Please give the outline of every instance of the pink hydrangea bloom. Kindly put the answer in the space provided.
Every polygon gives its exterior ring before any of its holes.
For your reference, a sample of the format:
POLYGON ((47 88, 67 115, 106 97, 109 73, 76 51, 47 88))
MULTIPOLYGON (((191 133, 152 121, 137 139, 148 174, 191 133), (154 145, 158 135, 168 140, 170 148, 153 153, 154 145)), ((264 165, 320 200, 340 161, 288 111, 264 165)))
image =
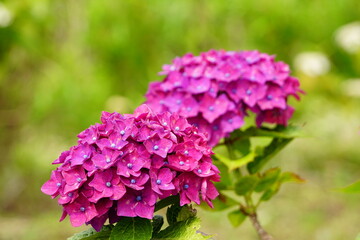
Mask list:
POLYGON ((103 112, 101 119, 102 123, 93 125, 78 135, 78 144, 61 154, 54 164, 62 164, 52 172, 50 180, 45 183, 40 190, 54 198, 59 196, 58 203, 63 206, 62 220, 68 215, 73 226, 79 226, 83 224, 90 224, 99 231, 108 218, 110 223, 116 222, 120 216, 133 217, 137 216, 152 219, 154 212, 155 204, 158 199, 162 199, 172 195, 180 195, 180 205, 188 204, 192 201, 200 204, 201 200, 206 202, 212 207, 211 200, 217 197, 218 193, 211 181, 219 181, 219 170, 212 164, 211 157, 212 151, 208 145, 204 134, 200 133, 196 127, 188 123, 186 119, 167 112, 156 114, 145 105, 141 105, 133 114, 122 115, 118 113, 111 113, 103 112))
POLYGON ((190 54, 175 58, 172 64, 163 66, 163 70, 160 74, 165 76, 164 81, 151 83, 146 96, 148 105, 156 112, 168 111, 179 114, 188 119, 190 123, 195 124, 202 132, 207 133, 208 141, 211 146, 216 145, 221 138, 225 137, 234 130, 240 128, 244 122, 244 118, 250 110, 256 114, 256 123, 259 127, 264 122, 286 125, 291 117, 294 110, 287 102, 289 96, 294 96, 297 100, 302 92, 299 88, 299 81, 295 78, 290 76, 290 71, 288 65, 282 62, 276 62, 272 56, 256 51, 230 52, 210 50, 197 56, 190 54))

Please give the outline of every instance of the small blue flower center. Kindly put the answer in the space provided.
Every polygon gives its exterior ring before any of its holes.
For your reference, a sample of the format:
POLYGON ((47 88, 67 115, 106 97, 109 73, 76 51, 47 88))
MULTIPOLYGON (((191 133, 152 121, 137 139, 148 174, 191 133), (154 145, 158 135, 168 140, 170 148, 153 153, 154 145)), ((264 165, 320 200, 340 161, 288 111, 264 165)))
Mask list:
POLYGON ((58 186, 56 187, 60 187, 61 185, 61 183, 59 181, 56 185, 58 186))
POLYGON ((246 92, 247 95, 251 95, 252 93, 252 92, 249 88, 246 92))
POLYGON ((213 125, 213 130, 217 131, 219 128, 216 124, 214 127, 213 125))
POLYGON ((156 182, 156 184, 160 185, 161 184, 161 180, 159 179, 157 179, 156 182))
POLYGON ((229 118, 231 119, 228 119, 228 123, 232 124, 233 123, 233 119, 229 118))
POLYGON ((133 165, 132 163, 128 163, 127 166, 129 169, 132 169, 133 165))
POLYGON ((184 184, 183 188, 186 189, 190 188, 189 187, 189 185, 188 184, 184 184))
POLYGON ((168 125, 166 121, 165 123, 164 121, 163 126, 167 126, 168 125))
POLYGON ((234 88, 230 90, 232 91, 231 92, 235 94, 237 91, 237 90, 238 89, 234 88))
POLYGON ((184 152, 185 155, 188 155, 189 153, 188 149, 187 151, 186 149, 184 152))
POLYGON ((95 137, 93 137, 92 140, 94 141, 98 138, 95 137))
POLYGON ((135 179, 131 179, 130 183, 131 181, 131 184, 135 184, 136 182, 136 180, 135 179))
POLYGON ((180 105, 182 101, 179 99, 175 102, 179 105, 180 105))
POLYGON ((164 161, 165 166, 166 164, 170 164, 169 163, 168 161, 164 161))
POLYGON ((85 154, 83 156, 84 160, 85 159, 89 156, 85 154))
POLYGON ((85 212, 85 207, 80 207, 80 209, 78 209, 82 212, 85 212))
POLYGON ((83 179, 79 177, 75 180, 80 183, 82 180, 83 179))
POLYGON ((179 131, 180 129, 177 125, 175 128, 176 131, 179 131))
POLYGON ((203 172, 201 171, 203 170, 199 169, 196 171, 201 174, 203 172))
POLYGON ((179 164, 179 165, 183 166, 181 165, 184 165, 184 161, 180 161, 179 164))
POLYGON ((192 109, 192 107, 187 107, 187 111, 190 112, 192 109))
POLYGON ((110 163, 111 161, 111 159, 107 157, 106 160, 107 163, 110 163))
POLYGON ((109 187, 111 187, 112 183, 111 185, 111 182, 106 182, 106 186, 109 187))
POLYGON ((142 196, 137 196, 136 199, 136 201, 141 201, 142 200, 142 196))
POLYGON ((269 96, 268 94, 266 98, 268 99, 266 100, 272 100, 273 98, 273 96, 269 94, 269 96))
POLYGON ((158 150, 159 148, 159 146, 158 145, 154 145, 153 148, 153 150, 158 150))
POLYGON ((73 198, 73 192, 72 194, 71 192, 66 195, 71 198, 72 196, 73 198))
POLYGON ((113 148, 117 145, 114 143, 112 143, 111 146, 113 148))
POLYGON ((230 77, 230 73, 226 73, 225 76, 226 78, 230 77))
POLYGON ((209 106, 208 110, 210 111, 214 111, 214 106, 209 106))

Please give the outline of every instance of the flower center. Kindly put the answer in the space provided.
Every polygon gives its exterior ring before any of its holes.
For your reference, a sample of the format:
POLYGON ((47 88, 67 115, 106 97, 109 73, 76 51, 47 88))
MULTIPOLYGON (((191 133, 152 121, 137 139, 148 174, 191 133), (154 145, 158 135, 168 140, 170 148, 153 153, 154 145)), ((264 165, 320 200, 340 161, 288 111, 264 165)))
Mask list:
POLYGON ((214 111, 214 106, 209 106, 208 110, 210 111, 214 111))
POLYGON ((120 132, 121 135, 124 135, 125 133, 124 129, 123 131, 122 129, 120 132))
POLYGON ((186 149, 184 152, 185 155, 188 155, 189 153, 188 149, 187 151, 186 149))
POLYGON ((184 161, 180 161, 179 164, 179 165, 183 166, 184 165, 184 161))
POLYGON ((82 212, 85 212, 85 207, 80 207, 80 209, 78 209, 82 212))
POLYGON ((135 184, 136 182, 136 180, 135 179, 131 179, 130 183, 131 181, 131 184, 135 184))
POLYGON ((156 182, 156 184, 160 185, 161 184, 161 180, 159 179, 157 179, 156 182))
POLYGON ((75 180, 80 183, 82 180, 83 179, 79 177, 75 180))
POLYGON ((199 169, 196 171, 200 174, 203 172, 201 171, 203 170, 199 169))
POLYGON ((114 143, 112 143, 111 146, 113 148, 117 145, 114 143))
POLYGON ((249 88, 246 92, 247 95, 251 95, 252 93, 252 92, 249 88))
POLYGON ((137 196, 136 199, 136 201, 141 201, 142 199, 142 197, 141 196, 137 196))
POLYGON ((153 148, 153 150, 158 150, 159 148, 159 146, 158 145, 154 145, 153 148))
POLYGON ((189 185, 188 184, 184 184, 183 187, 184 189, 188 189, 189 187, 189 185))
POLYGON ((61 186, 61 185, 60 181, 59 183, 56 184, 58 188, 59 187, 61 186))
POLYGON ((269 94, 269 96, 268 94, 266 98, 268 99, 266 100, 272 100, 273 98, 273 96, 269 94))
POLYGON ((180 129, 177 125, 175 128, 176 131, 179 131, 180 129))
POLYGON ((85 154, 83 156, 84 160, 85 159, 89 156, 85 154))
POLYGON ((134 164, 128 163, 127 166, 129 169, 132 169, 133 165, 134 164))

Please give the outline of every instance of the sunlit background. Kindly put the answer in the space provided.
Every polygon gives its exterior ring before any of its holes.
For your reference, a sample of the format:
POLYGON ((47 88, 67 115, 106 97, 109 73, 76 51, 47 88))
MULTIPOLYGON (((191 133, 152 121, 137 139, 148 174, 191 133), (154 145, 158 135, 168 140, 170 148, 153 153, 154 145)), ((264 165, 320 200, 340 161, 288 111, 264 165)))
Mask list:
MULTIPOLYGON (((129 113, 144 100, 143 96, 150 81, 161 80, 157 74, 161 69, 162 64, 169 63, 174 57, 190 52, 197 54, 210 49, 243 50, 257 49, 270 54, 276 54, 277 58, 290 64, 294 75, 300 78, 302 87, 307 93, 300 102, 292 101, 297 110, 292 122, 304 126, 304 131, 308 137, 296 140, 276 158, 272 165, 298 173, 308 181, 302 185, 289 184, 281 189, 280 194, 260 208, 260 220, 268 231, 277 239, 351 240, 360 239, 360 196, 337 192, 337 188, 347 185, 360 178, 360 0, 287 0, 201 1, 183 0, 179 1, 55 0, 7 0, 0 3, 0 183, 0 239, 56 239, 63 239, 88 227, 72 228, 68 219, 58 224, 61 210, 56 201, 40 192, 40 187, 49 177, 55 166, 50 164, 60 153, 76 143, 76 134, 98 121, 102 110, 129 113)), ((203 221, 202 231, 212 234, 219 240, 258 239, 250 223, 246 221, 239 229, 232 228, 226 218, 227 213, 212 213, 200 211, 203 221)))

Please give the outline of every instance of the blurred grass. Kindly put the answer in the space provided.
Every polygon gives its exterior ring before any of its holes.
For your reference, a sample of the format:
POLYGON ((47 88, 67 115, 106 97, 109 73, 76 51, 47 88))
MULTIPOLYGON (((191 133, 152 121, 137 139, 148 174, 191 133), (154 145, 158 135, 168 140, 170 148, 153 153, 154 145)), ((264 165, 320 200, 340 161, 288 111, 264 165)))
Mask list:
MULTIPOLYGON (((325 75, 311 78, 298 71, 293 73, 301 79, 302 85, 307 94, 300 102, 293 102, 297 109, 293 122, 299 124, 305 124, 304 131, 312 137, 295 141, 274 161, 273 165, 281 165, 284 169, 297 172, 308 180, 306 184, 286 186, 270 203, 264 205, 260 217, 267 229, 278 239, 354 239, 360 231, 358 227, 359 196, 333 192, 333 188, 346 185, 359 178, 360 163, 359 134, 360 98, 348 96, 341 86, 350 78, 360 78, 360 54, 349 54, 339 47, 334 40, 335 31, 344 24, 360 20, 360 2, 356 0, 327 0, 221 1, 166 1, 154 0, 147 4, 142 1, 48 0, 9 0, 1 2, 13 13, 13 21, 9 26, 0 28, 0 179, 4 184, 0 184, 0 239, 62 239, 81 229, 71 227, 68 220, 58 224, 61 211, 54 201, 40 192, 40 187, 54 167, 50 164, 60 153, 76 143, 76 134, 98 121, 102 110, 130 112, 144 100, 143 96, 149 82, 161 79, 157 76, 162 64, 169 63, 174 57, 190 52, 198 53, 212 49, 240 50, 255 49, 277 55, 277 59, 292 63, 297 54, 306 51, 319 51, 327 56, 331 64, 331 71, 325 75)), ((238 229, 230 228, 224 213, 217 214, 202 212, 205 232, 218 233, 218 239, 257 239, 249 223, 238 229)))

